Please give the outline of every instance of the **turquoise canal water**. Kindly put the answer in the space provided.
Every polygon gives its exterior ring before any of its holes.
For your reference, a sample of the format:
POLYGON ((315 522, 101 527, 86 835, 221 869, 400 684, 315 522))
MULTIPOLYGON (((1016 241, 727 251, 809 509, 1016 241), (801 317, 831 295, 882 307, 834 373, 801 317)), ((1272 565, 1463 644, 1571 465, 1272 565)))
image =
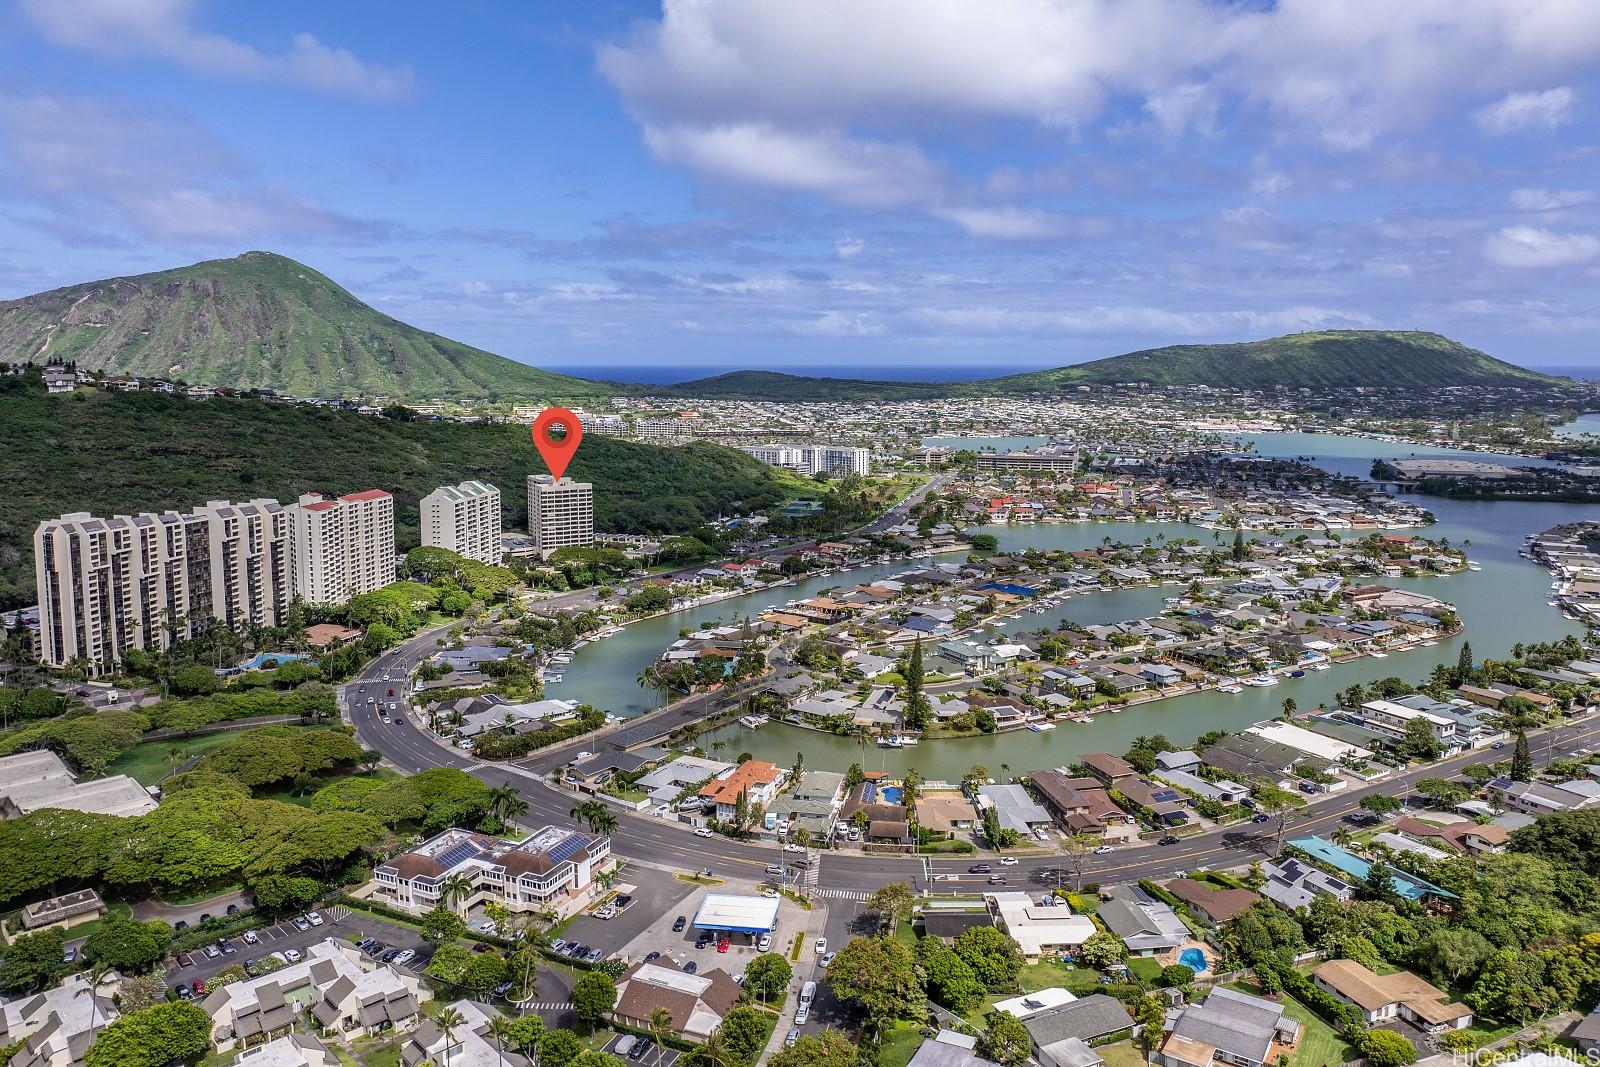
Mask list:
MULTIPOLYGON (((1291 696, 1302 709, 1313 707, 1355 682, 1393 675, 1412 680, 1423 678, 1435 663, 1455 663, 1461 639, 1471 641, 1477 656, 1502 655, 1514 643, 1558 638, 1577 629, 1546 603, 1550 580, 1545 570, 1517 555, 1526 537, 1561 522, 1595 517, 1595 507, 1548 503, 1458 501, 1417 497, 1439 520, 1427 533, 1463 545, 1482 570, 1443 577, 1393 580, 1392 584, 1425 591, 1456 604, 1466 627, 1462 637, 1376 660, 1363 659, 1235 695, 1212 692, 1157 702, 1097 716, 1087 724, 1063 723, 1044 735, 1027 732, 928 743, 908 749, 888 750, 779 723, 752 730, 735 724, 710 734, 704 741, 723 740, 725 753, 747 752, 788 765, 800 751, 810 767, 842 769, 855 760, 872 769, 900 772, 913 767, 928 778, 956 778, 974 763, 1013 773, 1067 764, 1086 751, 1123 751, 1138 734, 1164 733, 1181 744, 1210 729, 1237 729, 1281 713, 1282 700, 1291 696)), ((911 565, 898 561, 805 580, 792 587, 769 590, 635 624, 613 637, 578 650, 562 681, 549 687, 549 696, 584 700, 627 717, 654 706, 654 695, 636 686, 635 677, 683 630, 736 621, 786 601, 903 572, 911 565)), ((1212 532, 1181 523, 1119 523, 983 527, 1004 549, 1092 547, 1107 537, 1128 542, 1157 537, 1208 539, 1212 532)), ((1249 437, 1259 455, 1306 457, 1332 472, 1366 478, 1373 457, 1452 455, 1451 450, 1414 450, 1380 442, 1331 435, 1269 434, 1249 437)), ((1008 632, 1049 626, 1063 616, 1082 623, 1112 622, 1158 613, 1175 588, 1148 588, 1079 595, 1045 615, 1025 614, 1005 625, 1008 632)))

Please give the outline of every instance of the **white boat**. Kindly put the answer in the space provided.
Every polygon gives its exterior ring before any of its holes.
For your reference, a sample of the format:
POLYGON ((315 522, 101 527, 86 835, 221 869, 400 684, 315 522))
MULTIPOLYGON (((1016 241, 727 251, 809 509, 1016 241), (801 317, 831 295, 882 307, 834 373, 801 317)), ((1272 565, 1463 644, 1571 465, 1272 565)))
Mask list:
POLYGON ((1466 565, 1469 571, 1481 571, 1482 569, 1481 564, 1474 562, 1470 562, 1466 565))
POLYGON ((1369 654, 1373 658, 1387 658, 1387 653, 1379 651, 1375 651, 1369 654))
POLYGON ((878 740, 878 747, 892 749, 902 747, 899 737, 885 737, 878 740))
POLYGON ((1325 671, 1331 669, 1331 664, 1324 662, 1319 662, 1311 665, 1308 669, 1318 671, 1325 671))
POLYGON ((896 735, 892 740, 896 741, 900 747, 904 747, 915 746, 918 742, 917 737, 906 735, 896 735))
POLYGON ((1278 684, 1278 679, 1273 676, 1264 674, 1246 679, 1243 684, 1248 686, 1257 687, 1265 687, 1278 684))
POLYGON ((771 720, 767 717, 758 715, 747 715, 739 718, 739 723, 751 729, 756 729, 764 725, 771 720))
POLYGON ((1044 723, 1035 723, 1029 724, 1028 728, 1031 732, 1040 733, 1055 729, 1055 723, 1046 722, 1044 723))
POLYGON ((1233 694, 1243 693, 1243 688, 1239 685, 1229 683, 1217 687, 1218 692, 1233 694))
POLYGON ((1436 646, 1438 642, 1433 640, 1429 640, 1421 642, 1421 647, 1432 647, 1436 646))

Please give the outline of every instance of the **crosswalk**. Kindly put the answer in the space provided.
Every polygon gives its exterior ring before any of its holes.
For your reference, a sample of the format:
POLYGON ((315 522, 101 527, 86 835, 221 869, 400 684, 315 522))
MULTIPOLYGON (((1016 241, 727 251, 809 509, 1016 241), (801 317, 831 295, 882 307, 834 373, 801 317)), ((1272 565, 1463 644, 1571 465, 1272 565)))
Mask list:
POLYGON ((571 1009, 572 1005, 568 1002, 535 1002, 520 1006, 520 1007, 537 1011, 562 1011, 571 1009))
POLYGON ((870 894, 860 891, 837 889, 819 888, 811 891, 810 895, 817 898, 824 899, 864 903, 869 899, 870 894))
POLYGON ((821 860, 820 853, 813 849, 806 852, 808 864, 804 872, 803 883, 806 895, 811 896, 816 894, 819 882, 821 860))

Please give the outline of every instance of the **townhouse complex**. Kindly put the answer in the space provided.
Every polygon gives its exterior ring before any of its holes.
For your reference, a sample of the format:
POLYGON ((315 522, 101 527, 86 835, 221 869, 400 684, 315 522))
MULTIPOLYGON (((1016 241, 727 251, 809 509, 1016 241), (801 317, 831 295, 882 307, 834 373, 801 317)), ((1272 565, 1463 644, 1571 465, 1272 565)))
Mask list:
POLYGON ((591 887, 611 856, 610 839, 547 826, 514 845, 497 837, 453 828, 376 867, 367 893, 375 899, 415 914, 424 914, 442 901, 463 912, 480 903, 497 902, 514 912, 551 910, 563 915, 589 898, 591 887), (445 888, 461 884, 453 879, 457 874, 465 878, 466 892, 458 892, 445 888))
POLYGON ((457 485, 440 487, 420 500, 422 545, 444 548, 464 557, 488 564, 499 564, 501 556, 502 516, 500 491, 495 487, 477 480, 467 480, 457 485))

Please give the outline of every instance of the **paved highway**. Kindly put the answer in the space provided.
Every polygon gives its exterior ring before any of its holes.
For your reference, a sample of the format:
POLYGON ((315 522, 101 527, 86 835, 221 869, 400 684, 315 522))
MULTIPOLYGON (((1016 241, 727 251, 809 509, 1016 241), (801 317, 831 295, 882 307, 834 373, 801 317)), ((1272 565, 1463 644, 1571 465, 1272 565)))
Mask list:
MULTIPOLYGON (((388 762, 407 774, 445 765, 466 770, 492 785, 512 784, 531 806, 527 819, 532 825, 568 822, 575 796, 552 786, 542 772, 517 766, 481 762, 439 740, 402 712, 409 704, 409 674, 435 647, 436 632, 425 632, 405 642, 378 659, 342 690, 345 713, 364 745, 382 752, 388 762), (385 725, 380 717, 392 691, 402 713, 385 725)), ((1226 867, 1249 863, 1272 854, 1275 824, 1244 824, 1188 837, 1171 846, 1141 845, 1083 859, 1083 880, 1102 882, 1168 877, 1204 867, 1226 867)), ((613 849, 621 856, 684 870, 721 867, 723 872, 756 875, 780 856, 774 846, 694 837, 687 828, 652 817, 619 811, 619 827, 613 835, 613 849)), ((889 880, 910 881, 918 891, 971 893, 985 884, 986 876, 966 873, 975 857, 944 858, 823 853, 817 887, 828 891, 869 892, 889 880)), ((1288 825, 1286 837, 1331 833, 1370 794, 1404 795, 1422 778, 1457 776, 1466 765, 1485 761, 1491 754, 1478 750, 1308 804, 1288 825)), ((1600 746, 1600 722, 1592 717, 1529 736, 1535 761, 1541 764, 1578 748, 1600 746)), ((1015 888, 1054 884, 1058 876, 1070 886, 1075 875, 1068 857, 1052 854, 994 869, 1015 888)), ((551 757, 538 760, 540 768, 561 761, 551 757)))

